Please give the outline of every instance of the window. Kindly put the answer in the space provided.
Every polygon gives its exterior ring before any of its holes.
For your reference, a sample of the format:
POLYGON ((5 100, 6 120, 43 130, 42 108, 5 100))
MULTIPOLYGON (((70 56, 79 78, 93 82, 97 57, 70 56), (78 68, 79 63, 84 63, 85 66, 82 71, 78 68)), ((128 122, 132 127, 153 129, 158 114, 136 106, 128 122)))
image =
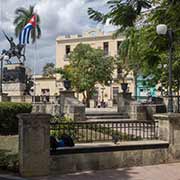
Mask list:
POLYGON ((69 55, 70 51, 70 45, 66 45, 65 49, 66 53, 66 55, 69 55))
POLYGON ((48 89, 41 89, 42 96, 43 95, 49 96, 50 90, 48 89))
POLYGON ((122 41, 117 41, 117 53, 118 53, 120 48, 121 42, 122 41))
POLYGON ((109 54, 109 43, 108 42, 104 42, 103 45, 104 54, 105 56, 109 54))
POLYGON ((70 53, 71 49, 70 45, 66 45, 65 48, 65 53, 64 60, 67 61, 68 60, 68 56, 70 53))
POLYGON ((45 102, 49 102, 50 90, 48 89, 41 89, 42 97, 42 101, 45 102))

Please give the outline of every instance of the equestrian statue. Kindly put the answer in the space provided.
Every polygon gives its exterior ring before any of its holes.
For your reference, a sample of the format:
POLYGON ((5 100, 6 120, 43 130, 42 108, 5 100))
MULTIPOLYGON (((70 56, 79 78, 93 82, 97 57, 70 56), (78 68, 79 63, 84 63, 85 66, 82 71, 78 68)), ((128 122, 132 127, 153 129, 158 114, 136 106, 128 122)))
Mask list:
POLYGON ((4 31, 3 32, 4 35, 8 41, 10 45, 10 46, 9 50, 4 50, 2 51, 2 55, 4 55, 8 56, 9 60, 7 60, 8 65, 9 64, 11 63, 10 59, 13 57, 17 57, 18 60, 20 64, 24 64, 25 60, 26 60, 25 55, 25 45, 21 44, 16 44, 11 36, 10 39, 4 31))

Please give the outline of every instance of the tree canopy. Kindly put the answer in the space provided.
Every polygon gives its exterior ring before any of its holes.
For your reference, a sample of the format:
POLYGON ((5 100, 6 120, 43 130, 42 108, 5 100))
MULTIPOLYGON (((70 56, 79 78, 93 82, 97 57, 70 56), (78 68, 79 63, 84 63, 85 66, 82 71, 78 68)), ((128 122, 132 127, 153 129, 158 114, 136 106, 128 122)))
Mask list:
POLYGON ((108 83, 107 82, 110 80, 112 80, 112 76, 114 68, 114 62, 112 57, 110 57, 104 56, 104 54, 103 50, 99 49, 92 48, 90 45, 86 44, 78 44, 74 50, 71 53, 69 57, 69 61, 70 63, 67 69, 68 70, 69 78, 72 82, 72 84, 77 93, 83 93, 84 97, 84 99, 88 105, 89 100, 93 94, 96 83, 99 83, 103 85, 108 83))
POLYGON ((55 64, 53 63, 47 63, 43 68, 43 76, 52 77, 54 75, 55 71, 55 64))
POLYGON ((163 1, 155 0, 126 0, 128 1, 120 0, 116 0, 112 1, 108 1, 107 5, 109 8, 109 12, 103 14, 90 8, 89 7, 88 13, 90 18, 101 23, 105 23, 107 19, 110 19, 110 23, 119 27, 116 33, 116 35, 123 32, 126 38, 121 44, 119 54, 118 60, 120 65, 125 65, 126 69, 133 70, 135 74, 142 74, 143 76, 147 76, 151 75, 152 79, 149 83, 150 85, 155 84, 159 81, 165 86, 167 87, 168 73, 168 39, 166 35, 162 36, 156 34, 156 26, 159 24, 166 24, 168 28, 173 30, 173 55, 173 80, 175 86, 180 79, 178 75, 177 77, 177 72, 180 72, 180 67, 179 63, 180 55, 180 15, 178 11, 180 4, 180 0, 161 0, 163 1))
POLYGON ((16 16, 13 23, 14 23, 15 27, 15 34, 17 38, 24 27, 29 21, 31 19, 33 15, 36 15, 36 27, 31 30, 31 38, 33 43, 37 40, 35 39, 39 39, 41 36, 40 19, 39 15, 37 14, 35 14, 34 10, 34 6, 29 6, 29 8, 27 9, 23 7, 18 8, 15 10, 15 14, 16 16))

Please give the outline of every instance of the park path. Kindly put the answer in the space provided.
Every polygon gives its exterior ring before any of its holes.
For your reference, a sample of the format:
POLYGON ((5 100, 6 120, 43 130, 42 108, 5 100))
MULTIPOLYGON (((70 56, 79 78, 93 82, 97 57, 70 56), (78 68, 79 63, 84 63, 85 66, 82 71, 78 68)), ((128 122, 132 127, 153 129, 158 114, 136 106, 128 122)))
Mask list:
POLYGON ((164 164, 151 166, 135 167, 117 169, 111 170, 93 171, 89 171, 78 173, 63 175, 51 177, 33 178, 30 180, 180 180, 180 163, 172 163, 170 164, 164 164))
POLYGON ((10 175, 0 174, 0 180, 180 180, 180 162, 178 163, 162 164, 158 165, 148 166, 137 167, 123 168, 110 170, 94 171, 88 171, 70 174, 55 176, 44 177, 28 178, 21 178, 10 175))

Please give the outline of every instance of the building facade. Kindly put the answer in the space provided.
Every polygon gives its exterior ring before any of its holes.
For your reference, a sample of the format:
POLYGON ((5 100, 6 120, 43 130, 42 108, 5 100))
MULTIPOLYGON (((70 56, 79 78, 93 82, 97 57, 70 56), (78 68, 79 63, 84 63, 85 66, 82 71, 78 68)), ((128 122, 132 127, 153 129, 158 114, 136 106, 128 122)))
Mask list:
MULTIPOLYGON (((57 37, 56 42, 56 68, 60 68, 59 67, 63 68, 64 66, 69 64, 68 54, 80 43, 87 44, 94 48, 99 48, 103 49, 105 55, 114 57, 118 55, 119 46, 124 39, 124 36, 120 36, 117 38, 113 38, 113 33, 109 33, 105 34, 101 31, 96 29, 85 32, 81 35, 77 35, 61 36, 57 37)), ((120 85, 119 83, 114 83, 117 81, 111 81, 113 82, 109 82, 109 86, 102 86, 99 84, 96 85, 96 90, 95 97, 96 101, 101 101, 103 100, 108 103, 114 102, 112 103, 116 104, 117 94, 122 91, 121 90, 120 85)), ((128 73, 130 74, 126 77, 126 81, 128 84, 128 91, 133 93, 134 95, 134 80, 133 73, 128 73)), ((117 79, 117 70, 115 70, 113 76, 114 80, 117 79)), ((57 75, 57 79, 58 81, 61 77, 57 75)))

